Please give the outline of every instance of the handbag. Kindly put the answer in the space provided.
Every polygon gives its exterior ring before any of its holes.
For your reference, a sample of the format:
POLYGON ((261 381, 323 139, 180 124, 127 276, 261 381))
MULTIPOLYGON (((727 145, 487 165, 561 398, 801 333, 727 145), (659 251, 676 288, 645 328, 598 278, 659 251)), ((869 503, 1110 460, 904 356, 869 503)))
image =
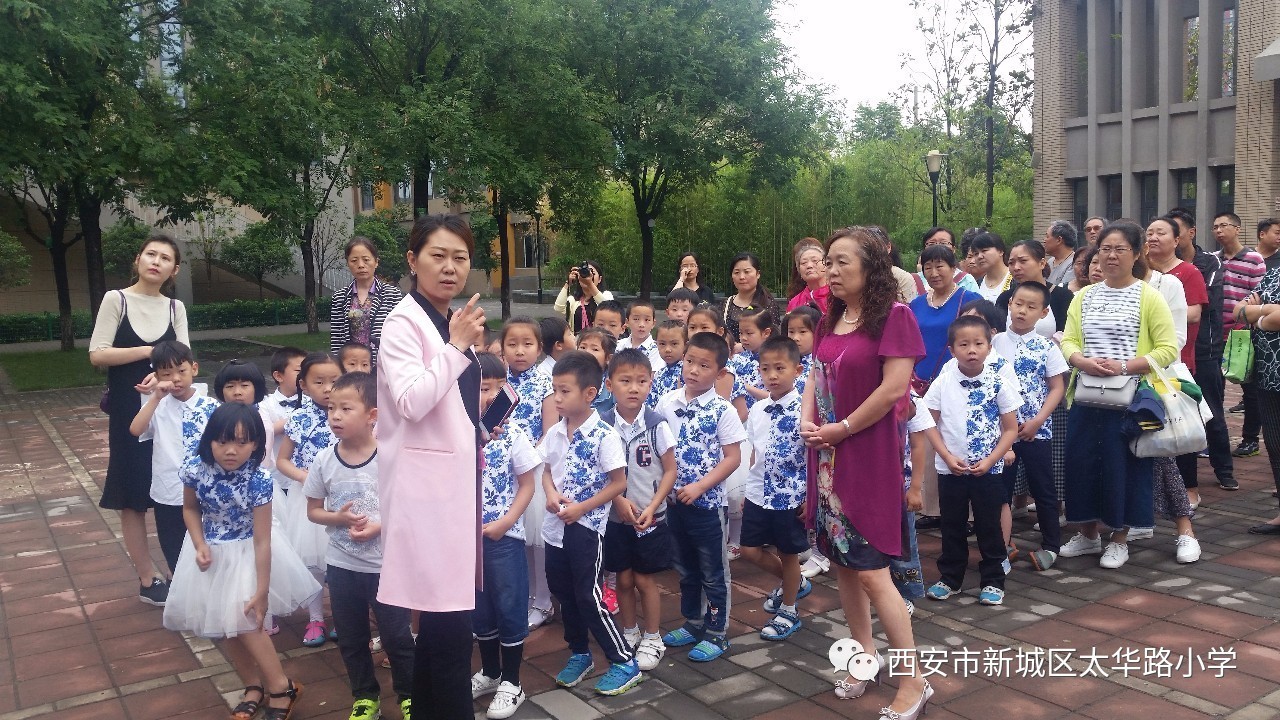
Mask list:
POLYGON ((1249 382, 1252 378, 1254 367, 1254 349, 1250 329, 1234 329, 1229 332, 1222 361, 1222 367, 1225 378, 1230 381, 1239 384, 1249 382))
POLYGON ((1159 379, 1158 395, 1165 408, 1166 417, 1163 429, 1145 433, 1130 441, 1130 451, 1139 458, 1171 457, 1198 452, 1207 446, 1206 432, 1197 401, 1179 389, 1174 389, 1170 376, 1153 363, 1150 369, 1159 379))
POLYGON ((1141 378, 1135 375, 1095 376, 1077 371, 1073 402, 1089 407, 1111 410, 1127 410, 1132 402, 1141 378))

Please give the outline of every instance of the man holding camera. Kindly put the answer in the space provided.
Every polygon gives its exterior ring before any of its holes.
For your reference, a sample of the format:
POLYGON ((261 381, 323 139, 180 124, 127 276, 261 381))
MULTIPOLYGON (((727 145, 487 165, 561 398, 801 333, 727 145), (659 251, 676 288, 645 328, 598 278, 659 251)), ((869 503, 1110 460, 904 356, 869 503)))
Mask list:
POLYGON ((570 270, 568 277, 553 305, 555 311, 562 314, 575 335, 585 328, 590 327, 594 320, 596 308, 600 302, 615 299, 610 291, 602 289, 603 277, 601 269, 596 261, 583 261, 570 270))

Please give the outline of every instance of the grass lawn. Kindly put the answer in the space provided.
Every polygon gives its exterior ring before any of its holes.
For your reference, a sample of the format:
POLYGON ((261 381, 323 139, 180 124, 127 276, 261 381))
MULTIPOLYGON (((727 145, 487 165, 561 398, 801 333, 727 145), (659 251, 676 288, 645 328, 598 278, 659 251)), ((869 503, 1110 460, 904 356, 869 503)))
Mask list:
POLYGON ((293 346, 309 351, 322 351, 327 352, 329 348, 330 334, 325 332, 314 334, 302 333, 248 336, 254 341, 281 346, 293 346))
POLYGON ((70 352, 52 351, 0 354, 0 363, 15 389, 23 391, 92 386, 106 386, 106 374, 90 365, 87 352, 81 349, 70 352))

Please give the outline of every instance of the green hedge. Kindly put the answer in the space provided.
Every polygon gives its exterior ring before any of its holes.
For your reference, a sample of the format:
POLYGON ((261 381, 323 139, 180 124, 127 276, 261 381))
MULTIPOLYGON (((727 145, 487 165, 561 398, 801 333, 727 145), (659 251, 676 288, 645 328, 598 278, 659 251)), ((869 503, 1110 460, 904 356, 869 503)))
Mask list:
MULTIPOLYGON (((306 323, 304 298, 288 298, 277 300, 240 300, 191 306, 187 308, 189 331, 306 323)), ((0 344, 54 340, 59 337, 59 319, 56 312, 0 315, 0 344)), ((76 338, 88 338, 92 333, 93 321, 87 310, 77 310, 72 313, 73 330, 76 338)), ((331 298, 326 296, 317 299, 317 317, 322 322, 328 321, 331 298)))

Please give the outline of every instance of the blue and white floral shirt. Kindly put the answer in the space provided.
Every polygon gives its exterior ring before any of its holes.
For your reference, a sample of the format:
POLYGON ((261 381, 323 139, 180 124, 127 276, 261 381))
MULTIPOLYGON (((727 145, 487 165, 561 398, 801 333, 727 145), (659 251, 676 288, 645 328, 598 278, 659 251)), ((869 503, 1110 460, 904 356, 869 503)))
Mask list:
POLYGON ((545 399, 553 394, 552 378, 540 371, 536 365, 519 374, 508 373, 508 381, 516 390, 519 400, 507 423, 509 427, 518 424, 522 425, 535 444, 542 439, 543 427, 542 410, 545 399))
POLYGON ((679 360, 674 363, 667 365, 654 373, 651 390, 646 399, 646 406, 650 409, 655 409, 662 397, 673 390, 682 388, 684 384, 683 377, 683 360, 679 360))
POLYGON ((217 466, 204 463, 197 457, 192 457, 178 473, 183 486, 194 488, 197 497, 205 540, 209 545, 233 542, 253 538, 253 508, 271 503, 274 485, 267 471, 249 460, 237 470, 228 472, 217 466))
POLYGON ((290 413, 284 427, 284 434, 295 444, 291 460, 301 470, 309 469, 320 451, 337 443, 337 438, 333 436, 327 423, 327 410, 318 406, 310 397, 303 396, 299 407, 290 413))
POLYGON ((801 356, 800 373, 797 377, 795 383, 795 389, 801 395, 803 395, 806 382, 810 373, 812 368, 813 358, 812 353, 801 356))
MULTIPOLYGON (((958 368, 949 371, 945 368, 931 385, 925 397, 926 407, 940 412, 938 427, 946 447, 950 453, 972 465, 982 461, 995 449, 1001 434, 1000 415, 1015 411, 1023 405, 1022 397, 1015 383, 1004 377, 996 366, 984 363, 982 372, 972 378, 965 376, 958 368)), ((939 454, 934 465, 940 474, 953 474, 939 454)), ((1000 474, 1005 464, 1002 457, 991 467, 990 474, 1000 474)))
MULTIPOLYGON (((1036 416, 1044 406, 1049 392, 1048 379, 1068 372, 1069 368, 1056 344, 1040 335, 1034 329, 1026 335, 1019 335, 1010 330, 996 335, 991 342, 994 352, 1007 359, 1019 381, 1023 403, 1016 414, 1020 425, 1036 416)), ((1035 440, 1048 440, 1052 438, 1052 418, 1047 418, 1035 436, 1035 440)))
MULTIPOLYGON (((701 480, 723 460, 723 448, 728 445, 738 444, 747 439, 747 434, 733 406, 717 394, 714 388, 691 400, 686 399, 686 388, 667 393, 654 410, 664 416, 677 438, 676 458, 677 476, 674 491, 701 480)), ((706 492, 693 503, 694 507, 719 510, 727 501, 724 485, 720 483, 706 492)))
POLYGON ((196 456, 200 440, 209 418, 220 403, 207 395, 207 385, 200 383, 191 385, 193 393, 185 402, 170 394, 158 401, 149 425, 138 438, 139 442, 153 440, 152 467, 150 498, 157 503, 172 506, 182 506, 183 492, 178 476, 180 469, 187 461, 196 456))
POLYGON ((651 334, 644 342, 637 346, 633 345, 633 338, 629 336, 618 340, 615 351, 616 352, 626 349, 637 349, 644 353, 650 362, 651 368, 655 373, 662 369, 666 365, 662 359, 657 346, 655 337, 651 334))
POLYGON ((756 403, 757 399, 747 392, 746 387, 752 387, 763 390, 763 383, 760 374, 758 352, 745 350, 731 357, 727 365, 727 370, 735 375, 735 379, 730 400, 735 400, 739 397, 745 397, 748 410, 756 403))
MULTIPOLYGON (((482 524, 494 522, 506 515, 511 508, 518 490, 517 477, 536 468, 542 461, 524 426, 508 422, 501 434, 484 445, 483 451, 485 463, 482 475, 482 524)), ((505 535, 521 540, 526 539, 523 517, 519 517, 505 535)), ((533 482, 541 482, 541 478, 534 478, 533 482)))
MULTIPOLYGON (((567 435, 567 421, 563 418, 549 430, 539 447, 542 458, 550 467, 553 482, 558 492, 573 502, 582 502, 600 493, 609 482, 609 472, 626 467, 627 462, 621 438, 613 427, 601 421, 598 413, 593 411, 584 423, 574 431, 572 438, 567 435)), ((604 536, 611 503, 605 503, 580 517, 576 522, 604 536)), ((556 547, 562 547, 564 526, 558 517, 549 513, 543 519, 543 540, 556 547)))
POLYGON ((756 461, 751 465, 745 488, 746 499, 765 509, 780 510, 794 509, 804 502, 807 484, 806 448, 799 434, 801 395, 794 390, 776 401, 767 398, 757 403, 748 414, 747 427, 756 461))

